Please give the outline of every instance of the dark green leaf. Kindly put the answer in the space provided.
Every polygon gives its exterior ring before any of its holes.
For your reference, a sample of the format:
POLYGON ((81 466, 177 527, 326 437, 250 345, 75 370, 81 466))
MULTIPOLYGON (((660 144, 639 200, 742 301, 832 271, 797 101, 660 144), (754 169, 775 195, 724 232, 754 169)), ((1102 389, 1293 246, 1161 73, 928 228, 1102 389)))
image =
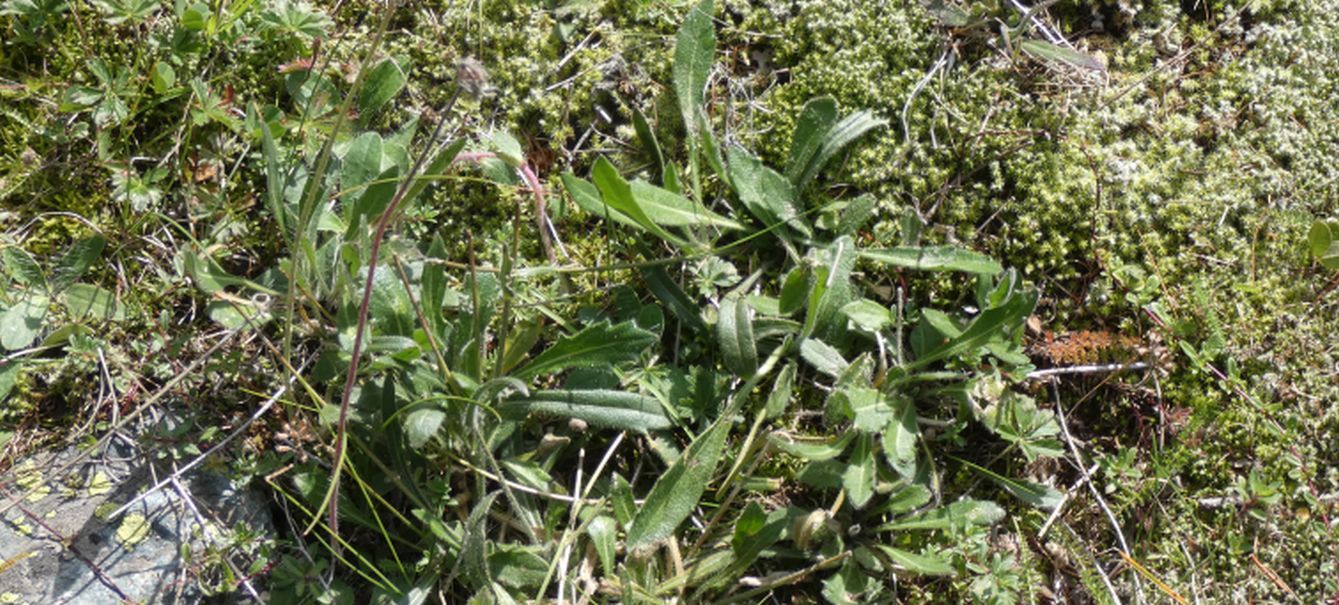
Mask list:
POLYGON ((49 283, 50 290, 53 294, 58 293, 68 287, 82 277, 92 265, 100 256, 106 244, 105 238, 100 235, 94 235, 75 243, 58 262, 52 273, 49 283))
POLYGON ((578 419, 606 428, 629 430, 641 433, 669 428, 673 425, 661 405, 655 398, 643 395, 611 390, 553 390, 536 392, 532 396, 509 399, 498 407, 503 411, 512 410, 578 419))
POLYGON ((656 266, 643 269, 642 276, 648 288, 657 299, 668 308, 671 313, 689 327, 696 331, 706 331, 706 326, 697 308, 678 284, 669 275, 663 267, 656 266))
POLYGON ((45 274, 35 259, 23 249, 15 246, 5 247, 3 253, 3 258, 6 270, 11 279, 21 284, 32 288, 45 289, 47 284, 45 274))
POLYGON ((890 399, 893 409, 893 421, 885 426, 882 438, 884 452, 892 468, 904 478, 912 478, 915 473, 917 448, 916 442, 920 435, 916 407, 912 399, 902 394, 895 394, 890 399))
POLYGON ((843 476, 842 484, 852 505, 858 509, 863 508, 873 496, 874 492, 875 472, 875 457, 873 452, 872 437, 868 435, 862 434, 857 436, 843 476))
POLYGON ((825 139, 837 121, 838 109, 836 100, 828 95, 810 99, 802 109, 793 135, 789 156, 784 174, 792 184, 799 184, 801 175, 807 171, 822 146, 825 139))
MULTIPOLYGON (((22 370, 23 365, 19 359, 12 359, 8 361, 0 362, 0 403, 4 402, 11 391, 19 376, 22 370)), ((0 439, 0 447, 3 447, 3 439, 0 439)))
POLYGON ((727 367, 739 377, 746 378, 752 375, 758 367, 758 357, 752 327, 752 320, 748 303, 740 297, 733 295, 721 299, 717 327, 717 337, 727 367))
POLYGON ((665 175, 665 161, 661 148, 653 130, 642 111, 633 103, 629 103, 628 106, 632 114, 634 128, 643 150, 651 162, 652 177, 655 181, 667 186, 665 175))
POLYGON ((625 322, 615 325, 604 322, 592 325, 569 337, 562 338, 522 368, 513 373, 515 377, 525 380, 539 375, 555 373, 570 368, 612 365, 634 360, 657 339, 655 334, 639 328, 632 322, 625 322))
POLYGON ((366 76, 358 95, 358 109, 361 119, 365 122, 377 111, 400 92, 408 80, 404 69, 395 59, 387 58, 372 67, 370 72, 366 76))
POLYGON ((627 549, 631 552, 643 552, 672 537, 675 530, 692 512, 710 482, 722 454, 732 420, 722 416, 692 442, 680 458, 671 465, 657 480, 642 507, 637 512, 627 536, 627 549))
POLYGON ((765 165, 758 159, 739 147, 732 147, 729 152, 729 170, 734 188, 744 206, 765 226, 769 227, 782 222, 806 236, 812 236, 810 229, 800 218, 798 198, 792 184, 781 175, 765 165))

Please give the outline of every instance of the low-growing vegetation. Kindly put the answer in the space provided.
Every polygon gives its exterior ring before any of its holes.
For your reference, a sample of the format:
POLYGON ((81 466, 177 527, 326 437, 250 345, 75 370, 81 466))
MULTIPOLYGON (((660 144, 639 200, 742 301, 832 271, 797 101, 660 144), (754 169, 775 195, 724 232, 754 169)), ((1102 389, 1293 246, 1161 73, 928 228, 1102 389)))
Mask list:
POLYGON ((1284 1, 827 2, 548 0, 305 2, 297 0, 0 0, 0 474, 0 513, 21 504, 28 486, 11 470, 37 452, 73 443, 92 457, 127 438, 165 469, 204 462, 270 497, 276 534, 241 526, 204 556, 191 577, 202 593, 279 603, 744 602, 1128 603, 1329 602, 1339 599, 1339 367, 1334 354, 1339 259, 1334 74, 1339 4, 1284 1))

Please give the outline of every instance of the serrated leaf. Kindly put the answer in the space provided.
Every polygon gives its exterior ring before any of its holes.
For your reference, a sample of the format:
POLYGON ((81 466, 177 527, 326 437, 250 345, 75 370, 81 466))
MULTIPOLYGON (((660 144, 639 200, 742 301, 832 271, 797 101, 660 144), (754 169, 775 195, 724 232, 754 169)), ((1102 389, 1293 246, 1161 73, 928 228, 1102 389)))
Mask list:
POLYGON ((74 283, 87 272, 90 267, 98 260, 106 244, 106 239, 101 235, 96 234, 77 242, 63 255, 53 270, 49 282, 49 289, 53 295, 60 292, 74 283))
POLYGON ((946 270, 961 271, 976 274, 994 275, 1003 271, 1003 267, 996 261, 987 256, 952 246, 939 246, 935 247, 903 247, 883 249, 869 249, 860 251, 860 256, 883 263, 911 269, 935 271, 946 270))
POLYGON ((852 505, 857 509, 863 508, 870 500, 874 494, 875 466, 875 460, 872 444, 872 436, 862 434, 857 436, 845 469, 842 480, 842 484, 852 505))
POLYGON ((716 49, 715 29, 712 20, 714 9, 714 0, 702 0, 690 9, 677 35, 673 69, 673 86, 685 127, 691 136, 697 134, 699 127, 698 117, 704 112, 705 91, 707 80, 711 70, 716 49))
POLYGON ((709 210, 704 205, 668 190, 656 186, 641 180, 635 180, 630 183, 631 193, 651 221, 663 226, 714 226, 722 229, 741 230, 746 227, 736 221, 709 210))
POLYGON ((809 461, 820 461, 831 460, 841 455, 846 450, 856 433, 846 431, 835 437, 827 437, 816 440, 797 440, 785 433, 775 432, 769 434, 768 440, 775 449, 790 455, 809 461))
POLYGON ((512 398, 499 405, 499 411, 518 411, 581 419, 593 425, 607 428, 629 430, 641 433, 669 428, 673 425, 658 400, 650 396, 611 390, 551 390, 537 392, 528 397, 512 398))
POLYGON ((802 109, 792 139, 791 146, 785 171, 785 175, 793 185, 799 183, 800 176, 806 171, 821 148, 824 140, 837 121, 838 109, 836 100, 829 96, 821 96, 809 100, 802 109))
POLYGON ((692 512, 710 482, 722 454, 732 420, 723 416, 716 421, 693 441, 678 460, 674 462, 656 482, 634 519, 627 535, 627 548, 629 552, 643 552, 671 537, 678 527, 692 512))
POLYGON ((846 147, 870 131, 886 124, 886 120, 876 118, 868 111, 859 111, 847 116, 827 131, 819 148, 813 155, 803 169, 798 172, 792 181, 797 190, 802 190, 821 172, 824 167, 846 147))
POLYGON ((717 336, 726 366, 739 377, 746 378, 752 375, 758 367, 758 357, 752 327, 752 320, 748 303, 740 297, 733 295, 721 299, 717 327, 717 336))
POLYGON ((970 525, 985 526, 992 525, 1005 517, 1005 511, 998 505, 991 501, 969 500, 962 500, 900 520, 878 526, 877 531, 924 530, 947 529, 953 527, 965 527, 970 525))
POLYGON ((1027 54, 1035 58, 1054 65, 1057 64, 1102 73, 1106 72, 1106 67, 1096 58, 1081 52, 1040 40, 1026 40, 1019 44, 1020 49, 1027 54))
POLYGON ((366 122, 372 115, 393 98, 403 89, 407 82, 407 76, 404 69, 395 59, 387 58, 372 67, 366 76, 358 95, 358 110, 362 121, 366 122))
POLYGON ((738 146, 729 149, 728 166, 732 185, 741 202, 763 225, 768 227, 783 222, 789 227, 806 236, 812 236, 811 230, 800 218, 799 202, 795 189, 787 179, 764 164, 760 160, 738 146))
POLYGON ((898 394, 891 397, 891 403, 893 407, 893 420, 884 427, 882 438, 884 453, 893 469, 904 478, 912 478, 915 473, 917 449, 916 442, 920 435, 916 408, 913 400, 905 395, 898 394))
POLYGON ((955 570, 948 561, 935 554, 918 554, 891 547, 883 544, 874 545, 887 556, 904 571, 922 575, 949 576, 955 575, 955 570))
POLYGON ((523 380, 544 374, 549 374, 576 367, 588 367, 616 364, 634 360, 648 347, 656 341, 655 334, 637 327, 633 321, 612 325, 607 321, 590 326, 571 336, 562 338, 512 375, 523 380))

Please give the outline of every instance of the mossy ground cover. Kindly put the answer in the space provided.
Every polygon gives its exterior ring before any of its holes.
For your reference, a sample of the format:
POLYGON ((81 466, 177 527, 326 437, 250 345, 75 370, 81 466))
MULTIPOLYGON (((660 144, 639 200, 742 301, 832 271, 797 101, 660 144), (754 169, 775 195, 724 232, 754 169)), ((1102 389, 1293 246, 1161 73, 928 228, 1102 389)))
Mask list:
MULTIPOLYGON (((1100 499, 1069 464, 1024 458, 984 440, 980 427, 936 441, 945 493, 1013 502, 1003 525, 927 542, 955 566, 951 577, 905 575, 880 597, 915 602, 1094 602, 1173 599, 1156 582, 1190 602, 1326 602, 1339 596, 1339 369, 1335 275, 1312 261, 1305 238, 1313 220, 1338 214, 1339 4, 1331 2, 1067 1, 1028 15, 1012 3, 754 2, 729 0, 713 8, 717 45, 706 88, 707 120, 725 148, 740 144, 770 166, 784 166, 805 102, 822 95, 887 120, 828 166, 821 186, 802 191, 807 211, 864 194, 875 200, 876 217, 853 236, 862 247, 944 243, 988 254, 1036 286, 1042 298, 1026 328, 1027 352, 1038 367, 1143 361, 1152 367, 1138 372, 1063 375, 1056 384, 1015 387, 1066 414, 1100 499), (1068 493, 1058 518, 1013 500, 959 459, 1068 493), (1023 42, 1060 34, 1104 69, 1088 69, 1023 52, 1023 42)), ((95 318, 53 296, 36 341, 6 353, 3 411, 4 467, 44 442, 95 437, 111 420, 108 405, 130 406, 168 384, 199 432, 236 422, 295 366, 338 330, 349 331, 348 305, 298 307, 295 317, 274 306, 264 338, 222 336, 234 327, 192 264, 211 257, 222 272, 284 290, 266 271, 287 254, 269 205, 261 128, 272 128, 294 155, 317 158, 325 134, 346 145, 358 129, 380 131, 388 141, 410 122, 449 118, 458 136, 485 141, 494 130, 510 131, 551 194, 548 210, 572 266, 623 262, 642 236, 612 228, 578 207, 560 174, 588 175, 601 157, 626 174, 652 175, 655 162, 636 127, 634 110, 644 115, 670 162, 686 166, 691 145, 674 92, 675 37, 690 7, 684 2, 478 0, 407 3, 396 12, 374 57, 366 57, 383 13, 368 3, 229 2, 183 3, 8 0, 0 5, 0 221, 7 249, 23 250, 50 273, 67 247, 98 232, 107 242, 100 260, 79 278, 116 299, 95 318), (403 70, 405 86, 385 109, 337 121, 339 94, 359 81, 360 67, 386 58, 403 70), (477 58, 490 73, 488 93, 452 104, 460 58, 477 58), (332 89, 302 88, 311 67, 323 68, 332 89)), ((544 263, 534 207, 503 168, 500 189, 487 169, 444 180, 399 223, 398 251, 441 236, 441 258, 465 267, 477 260, 544 263)), ((235 447, 230 464, 258 482, 291 463, 308 470, 277 499, 303 492, 331 453, 333 422, 314 400, 294 400, 235 447)), ((573 274, 517 293, 518 325, 596 321, 618 298, 631 315, 652 298, 629 271, 573 274)), ((899 287, 918 305, 971 307, 971 288, 951 276, 910 274, 861 263, 855 280, 870 298, 894 304, 899 287)), ((331 585, 303 567, 332 565, 328 554, 302 560, 297 533, 279 537, 271 576, 281 598, 315 598, 331 585)), ((705 259, 673 268, 694 298, 714 299, 750 269, 705 259)), ((860 597, 853 579, 837 591, 823 567, 775 594, 807 602, 860 597)), ((834 502, 787 483, 784 490, 751 492, 764 510, 834 502)), ((452 502, 464 533, 446 532, 446 544, 470 540, 476 502, 452 502)), ((341 572, 337 583, 362 600, 371 594, 366 577, 341 572)), ((448 591, 476 582, 468 569, 448 568, 448 591)), ((326 398, 331 362, 323 357, 311 379, 326 398)), ((681 335, 667 340, 689 359, 704 345, 681 335)), ((664 462, 663 443, 647 438, 637 455, 664 462)), ((767 462, 776 477, 799 468, 794 458, 767 462)), ((33 285, 13 277, 8 309, 33 285)), ((492 555, 531 565, 528 552, 502 549, 492 555)), ((816 430, 815 419, 798 412, 789 429, 816 430)), ((447 456, 432 463, 451 467, 471 462, 447 456)), ((23 263, 5 257, 11 277, 23 263)), ((821 409, 818 399, 791 410, 821 409)))

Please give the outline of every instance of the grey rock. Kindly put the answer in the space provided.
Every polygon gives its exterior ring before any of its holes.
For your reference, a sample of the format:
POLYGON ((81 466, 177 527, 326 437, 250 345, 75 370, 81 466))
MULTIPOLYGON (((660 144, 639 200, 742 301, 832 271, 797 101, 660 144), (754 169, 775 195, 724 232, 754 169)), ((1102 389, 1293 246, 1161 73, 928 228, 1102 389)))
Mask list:
POLYGON ((17 464, 0 483, 0 510, 9 509, 0 516, 0 604, 50 604, 95 605, 129 602, 147 604, 193 604, 203 601, 202 579, 216 578, 223 558, 201 556, 208 550, 228 549, 230 532, 241 525, 262 536, 272 535, 272 525, 264 498, 252 490, 239 487, 218 473, 192 472, 179 479, 180 491, 172 484, 145 496, 116 518, 107 519, 110 513, 156 483, 167 474, 152 475, 146 463, 132 455, 111 455, 80 465, 64 477, 46 476, 77 456, 73 449, 17 464), (189 502, 180 492, 189 493, 189 502))

